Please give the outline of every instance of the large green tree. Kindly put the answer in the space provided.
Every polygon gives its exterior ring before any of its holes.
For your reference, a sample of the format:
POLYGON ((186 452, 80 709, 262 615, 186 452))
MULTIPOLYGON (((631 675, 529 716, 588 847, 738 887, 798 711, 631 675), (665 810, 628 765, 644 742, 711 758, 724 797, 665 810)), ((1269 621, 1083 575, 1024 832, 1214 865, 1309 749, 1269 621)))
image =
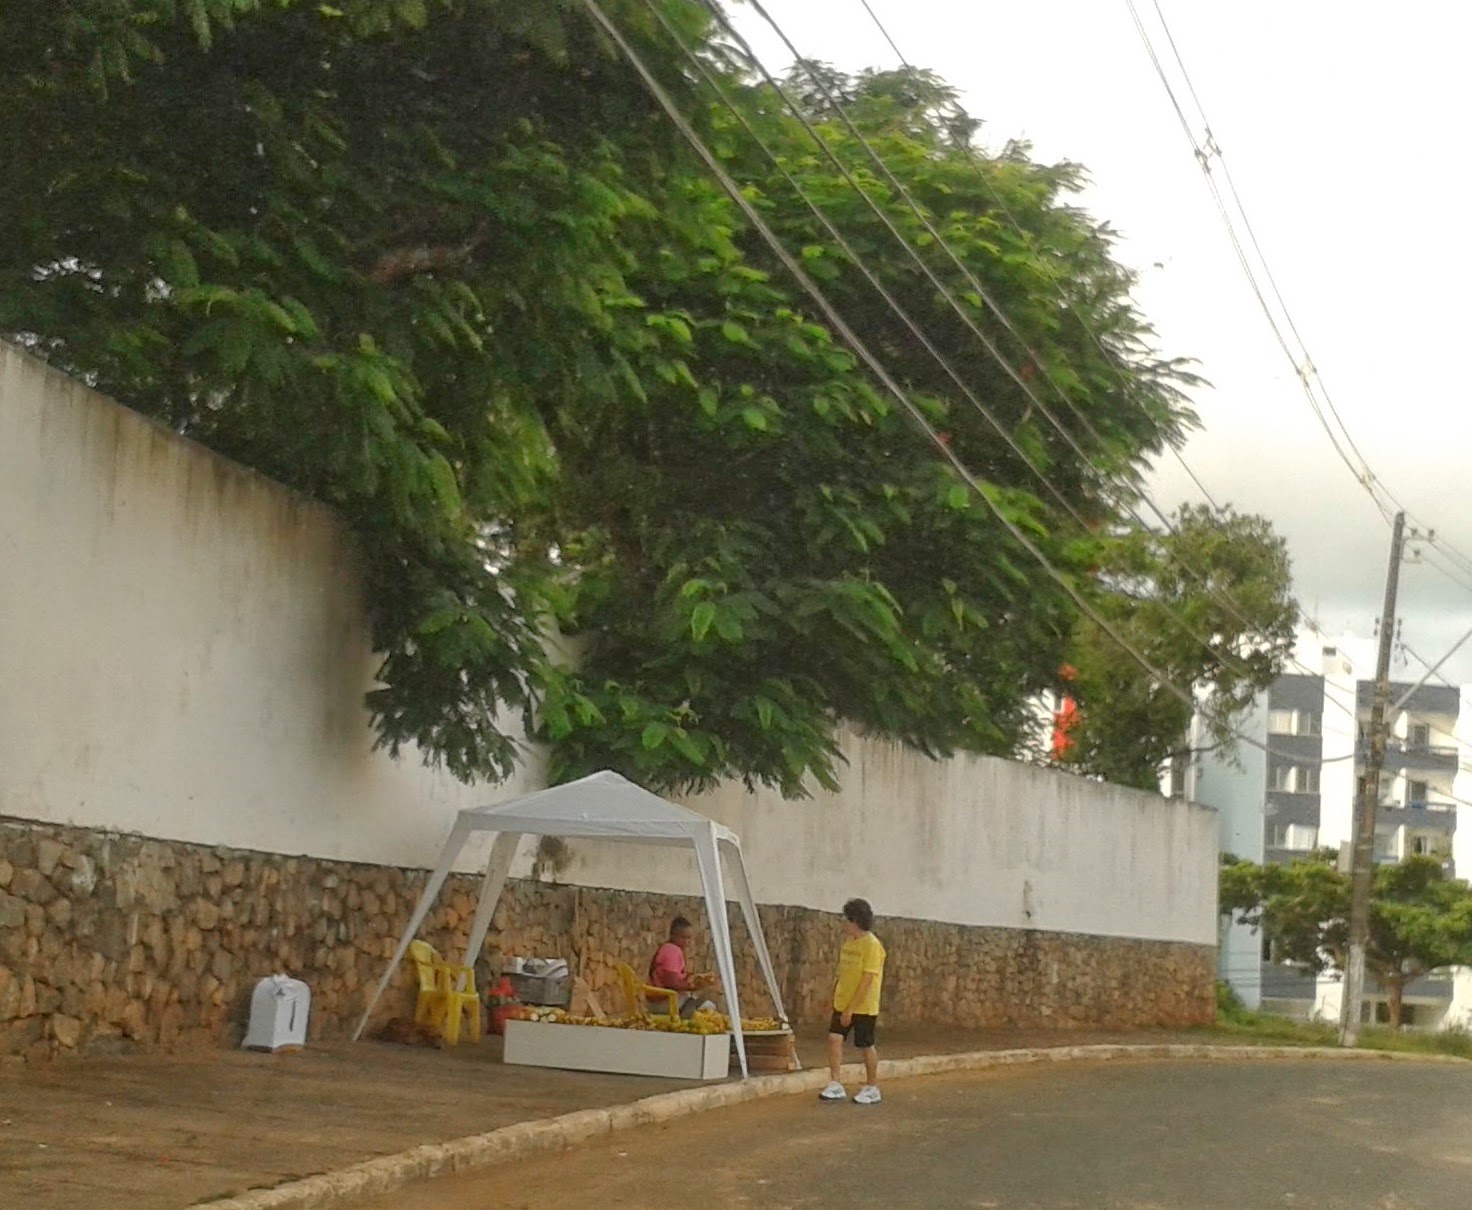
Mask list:
MULTIPOLYGON (((1366 967, 1386 991, 1391 1026, 1401 1027, 1404 990, 1412 981, 1440 968, 1472 964, 1472 890, 1465 881, 1449 877, 1443 859, 1426 856, 1376 866, 1370 909, 1370 935, 1366 950, 1366 967)), ((1349 878, 1336 867, 1337 854, 1326 850, 1287 865, 1262 865, 1230 858, 1224 860, 1220 876, 1220 910, 1263 932, 1280 960, 1298 963, 1310 971, 1343 970, 1348 949, 1349 878)))
POLYGON ((1103 534, 1096 541, 1097 615, 1165 676, 1156 676, 1112 641, 1099 621, 1080 616, 1071 645, 1071 675, 1062 687, 1078 702, 1079 711, 1064 760, 1066 764, 1118 783, 1154 790, 1169 759, 1193 756, 1190 731, 1194 714, 1200 722, 1200 744, 1226 756, 1236 751, 1236 725, 1291 658, 1298 616, 1285 543, 1262 517, 1187 504, 1158 531, 1134 523, 1103 534), (1183 700, 1182 689, 1194 695, 1194 701, 1183 700))
MULTIPOLYGON (((12 0, 0 9, 0 122, 48 134, 0 174, 0 207, 12 220, 0 253, 0 331, 170 425, 340 509, 359 536, 382 685, 370 698, 382 742, 414 745, 464 778, 504 775, 514 762, 518 711, 552 747, 558 776, 609 764, 661 787, 701 786, 734 774, 799 793, 807 778, 833 782, 837 728, 847 722, 930 751, 1019 752, 1028 740, 1031 701, 1078 642, 1076 605, 967 491, 839 343, 575 2, 512 6, 488 0, 12 0), (574 658, 548 658, 550 628, 570 637, 574 658)), ((931 77, 877 73, 841 82, 857 124, 965 266, 943 257, 908 200, 861 161, 866 151, 839 116, 813 109, 815 128, 968 312, 964 321, 770 92, 719 52, 704 5, 662 0, 659 22, 641 2, 610 0, 606 7, 764 213, 987 487, 987 497, 1087 595, 1107 600, 1117 587, 1089 574, 1146 461, 1189 426, 1182 366, 1156 356, 1105 229, 1070 204, 1077 168, 1034 164, 1020 147, 975 160, 955 97, 931 77), (957 368, 972 398, 924 352, 806 206, 813 197, 957 368), (701 51, 736 113, 690 68, 670 30, 701 51), (987 331, 1021 372, 1009 376, 979 346, 973 327, 987 331), (786 176, 760 153, 741 117, 779 153, 786 176), (1009 315, 1004 328, 974 288, 980 282, 1009 315), (1070 443, 1045 416, 1042 400, 1072 429, 1070 443)))

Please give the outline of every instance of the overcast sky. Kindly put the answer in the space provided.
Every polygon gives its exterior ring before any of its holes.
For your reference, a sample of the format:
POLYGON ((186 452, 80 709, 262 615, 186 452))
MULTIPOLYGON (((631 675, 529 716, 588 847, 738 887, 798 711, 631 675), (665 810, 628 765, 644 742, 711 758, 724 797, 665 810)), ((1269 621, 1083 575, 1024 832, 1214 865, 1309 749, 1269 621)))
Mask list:
MULTIPOLYGON (((1465 62, 1472 17, 1462 6, 1418 0, 1390 8, 1306 0, 1242 0, 1230 5, 1160 1, 1299 332, 1355 441, 1379 477, 1424 521, 1472 557, 1472 511, 1464 502, 1472 423, 1462 371, 1472 257, 1460 204, 1470 171, 1464 149, 1472 81, 1465 62)), ((1290 542, 1298 597, 1330 630, 1369 634, 1379 611, 1390 528, 1329 445, 1245 281, 1191 152, 1121 0, 869 0, 910 63, 935 69, 961 90, 989 148, 1026 138, 1040 160, 1084 163, 1093 181, 1081 201, 1122 232, 1119 257, 1142 274, 1137 298, 1167 353, 1195 358, 1211 385, 1194 397, 1202 423, 1183 455, 1216 498, 1269 517, 1290 542)), ((897 64, 858 0, 764 0, 804 55, 850 69, 897 64)), ((1472 625, 1472 590, 1413 560, 1402 577, 1403 640, 1433 663, 1472 625)), ((733 11, 769 67, 784 65, 788 56, 761 20, 739 4, 733 11)), ((1199 497, 1174 459, 1166 458, 1153 480, 1162 507, 1199 497)), ((1472 681, 1471 641, 1446 668, 1455 681, 1472 681)), ((1393 668, 1397 678, 1418 679, 1424 669, 1413 661, 1393 668)), ((1143 16, 1153 21, 1151 0, 1136 0, 1143 16)))

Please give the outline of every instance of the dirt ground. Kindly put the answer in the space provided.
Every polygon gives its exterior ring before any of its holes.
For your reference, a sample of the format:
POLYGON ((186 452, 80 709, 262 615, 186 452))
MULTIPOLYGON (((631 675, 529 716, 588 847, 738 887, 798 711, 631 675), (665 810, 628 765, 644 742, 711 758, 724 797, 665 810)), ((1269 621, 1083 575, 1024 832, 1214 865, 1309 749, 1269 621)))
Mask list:
MULTIPOLYGON (((112 1056, 82 1056, 47 1065, 3 1064, 0 1071, 0 1205, 37 1210, 107 1209, 170 1210, 337 1168, 430 1142, 442 1142, 522 1121, 623 1102, 684 1086, 675 1081, 510 1067, 500 1063, 500 1040, 492 1038, 479 1045, 432 1051, 374 1042, 317 1044, 302 1053, 274 1055, 225 1050, 172 1054, 154 1051, 112 1056)), ((891 1030, 881 1037, 881 1054, 894 1058, 926 1053, 1120 1041, 1201 1041, 1203 1036, 1164 1033, 1102 1034, 891 1030)), ((798 1051, 807 1065, 821 1064, 822 1036, 802 1036, 798 1051)))

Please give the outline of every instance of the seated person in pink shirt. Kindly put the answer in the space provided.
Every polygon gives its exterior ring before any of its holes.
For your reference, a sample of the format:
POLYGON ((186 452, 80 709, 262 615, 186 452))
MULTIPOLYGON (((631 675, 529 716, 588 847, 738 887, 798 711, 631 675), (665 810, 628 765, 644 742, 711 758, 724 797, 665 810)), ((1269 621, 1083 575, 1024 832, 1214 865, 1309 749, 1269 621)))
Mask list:
POLYGON ((694 930, 690 921, 681 915, 671 922, 668 939, 658 948, 650 964, 648 982, 651 986, 680 992, 679 1011, 681 1016, 688 1019, 705 1004, 719 1012, 720 1008, 709 991, 715 981, 714 976, 688 973, 685 956, 693 940, 694 930))

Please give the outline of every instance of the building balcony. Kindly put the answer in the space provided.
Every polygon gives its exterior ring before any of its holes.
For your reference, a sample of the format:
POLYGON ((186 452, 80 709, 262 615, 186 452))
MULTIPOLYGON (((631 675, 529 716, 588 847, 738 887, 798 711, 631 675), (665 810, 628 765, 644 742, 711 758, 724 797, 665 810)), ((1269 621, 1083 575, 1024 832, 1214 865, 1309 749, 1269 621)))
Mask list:
MULTIPOLYGON (((1414 715, 1434 715, 1455 719, 1460 710, 1460 690, 1456 688, 1425 684, 1416 689, 1400 708, 1414 715)), ((1374 685, 1372 681, 1362 680, 1357 683, 1357 706, 1367 713, 1374 701, 1374 685)), ((1413 687, 1409 682, 1390 682, 1390 701, 1395 703, 1413 687)))
POLYGON ((1387 746, 1384 765, 1387 771, 1423 772, 1455 775, 1458 770, 1458 749, 1455 745, 1435 744, 1418 744, 1393 738, 1387 746))
POLYGON ((1452 802, 1429 799, 1424 801, 1386 802, 1379 804, 1377 813, 1382 820, 1396 827, 1403 826, 1449 832, 1456 831, 1457 805, 1452 802))

